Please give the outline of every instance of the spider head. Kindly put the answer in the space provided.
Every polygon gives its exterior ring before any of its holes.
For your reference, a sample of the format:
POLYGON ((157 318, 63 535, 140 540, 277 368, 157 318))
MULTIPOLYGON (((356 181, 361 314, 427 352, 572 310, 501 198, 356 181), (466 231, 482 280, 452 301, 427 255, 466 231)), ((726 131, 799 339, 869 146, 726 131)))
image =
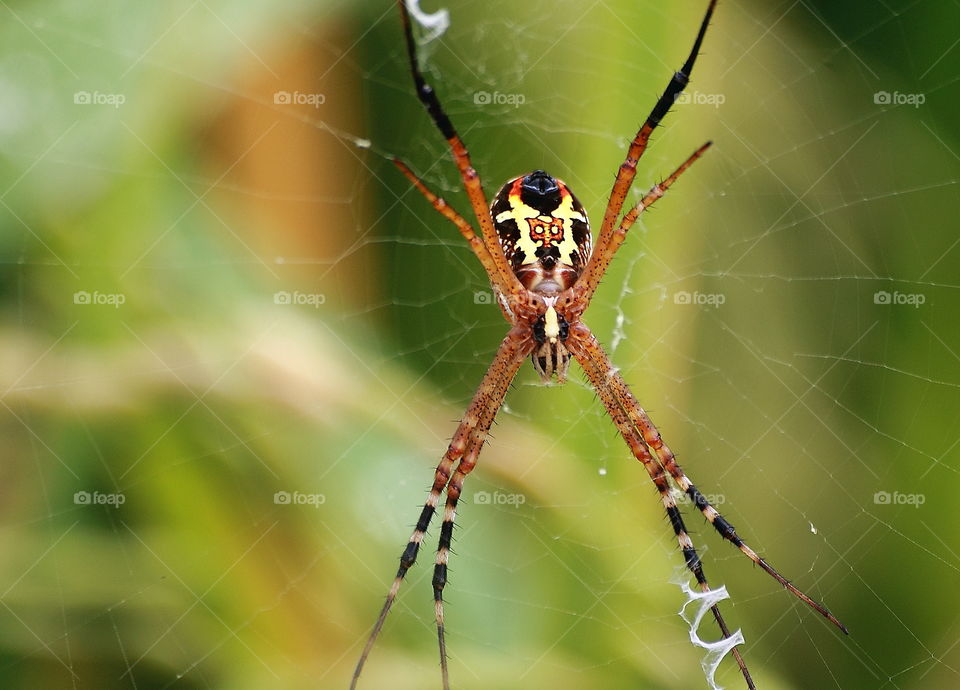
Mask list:
POLYGON ((569 364, 570 355, 564 344, 569 334, 569 324, 562 314, 558 313, 554 306, 556 297, 546 297, 544 301, 546 305, 546 311, 538 316, 533 325, 533 335, 536 346, 532 354, 532 361, 535 368, 545 383, 549 382, 555 374, 558 382, 563 383, 566 378, 566 374, 569 364))
POLYGON ((529 290, 548 296, 557 294, 573 285, 590 255, 591 239, 587 217, 581 204, 562 181, 541 170, 537 170, 506 182, 493 200, 491 211, 504 253, 521 283, 529 290))

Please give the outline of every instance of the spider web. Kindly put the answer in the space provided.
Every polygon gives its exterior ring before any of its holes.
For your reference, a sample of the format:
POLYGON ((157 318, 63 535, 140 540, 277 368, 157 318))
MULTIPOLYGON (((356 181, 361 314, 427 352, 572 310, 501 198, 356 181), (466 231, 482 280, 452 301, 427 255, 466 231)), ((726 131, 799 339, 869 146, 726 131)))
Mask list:
MULTIPOLYGON (((413 95, 393 2, 278 2, 262 9, 223 2, 181 0, 156 4, 3 6, 0 90, 4 423, 1 685, 5 687, 244 688, 345 687, 423 499, 433 469, 505 331, 481 270, 460 237, 398 174, 389 159, 398 155, 465 216, 469 208, 443 142, 413 95)), ((754 548, 851 628, 844 638, 716 536, 689 505, 681 505, 713 587, 729 592, 721 606, 760 687, 939 688, 957 685, 960 651, 956 616, 960 539, 950 509, 959 486, 958 200, 958 4, 722 0, 685 97, 663 123, 641 163, 634 199, 709 138, 715 147, 633 228, 585 317, 693 480, 754 548)), ((446 596, 451 674, 456 687, 706 687, 700 649, 680 615, 686 572, 655 492, 574 365, 567 386, 542 386, 529 366, 521 370, 461 502, 446 596)), ((540 167, 568 182, 597 225, 628 141, 689 49, 704 4, 495 2, 446 4, 450 24, 420 30, 425 71, 469 147, 489 195, 509 177, 540 167)), ((362 687, 418 688, 439 686, 430 581, 435 525, 363 674, 362 687)), ((724 657, 715 671, 719 685, 743 687, 736 664, 724 657)), ((709 618, 693 631, 706 644, 719 637, 709 618)))

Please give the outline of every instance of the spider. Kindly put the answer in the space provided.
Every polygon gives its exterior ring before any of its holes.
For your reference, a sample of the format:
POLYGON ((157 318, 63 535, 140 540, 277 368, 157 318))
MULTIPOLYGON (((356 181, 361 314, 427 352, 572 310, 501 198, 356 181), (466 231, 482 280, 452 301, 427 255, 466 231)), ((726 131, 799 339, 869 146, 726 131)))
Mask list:
MULTIPOLYGON (((354 671, 350 688, 354 688, 408 570, 413 566, 444 489, 446 496, 432 582, 443 688, 449 688, 444 622, 443 594, 455 517, 464 482, 475 466, 492 423, 521 364, 528 356, 544 383, 565 381, 571 358, 577 360, 634 457, 642 464, 658 491, 682 553, 701 590, 709 590, 703 568, 671 490, 671 481, 685 494, 719 534, 793 594, 847 634, 847 628, 822 605, 798 589, 752 549, 694 485, 589 328, 580 320, 609 264, 641 212, 652 206, 711 145, 708 141, 621 217, 621 212, 651 134, 687 84, 717 2, 710 1, 687 60, 675 74, 632 141, 614 183, 594 247, 585 210, 566 184, 540 169, 507 181, 489 205, 466 147, 443 108, 438 97, 421 72, 405 0, 398 0, 410 69, 418 97, 447 142, 481 232, 479 237, 467 220, 433 192, 398 158, 391 161, 439 213, 456 226, 487 273, 498 305, 510 327, 435 472, 433 485, 411 536, 401 556, 399 569, 354 671)), ((756 688, 738 648, 732 650, 748 688, 756 688)), ((716 604, 711 611, 725 639, 731 634, 716 604)))

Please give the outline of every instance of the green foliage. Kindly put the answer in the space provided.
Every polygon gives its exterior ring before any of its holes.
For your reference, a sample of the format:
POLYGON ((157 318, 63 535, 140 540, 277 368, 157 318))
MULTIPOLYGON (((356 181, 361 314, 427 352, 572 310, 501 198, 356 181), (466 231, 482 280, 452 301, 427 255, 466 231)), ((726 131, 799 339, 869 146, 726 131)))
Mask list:
MULTIPOLYGON (((390 2, 14 4, 0 32, 0 371, 3 379, 0 574, 0 686, 7 688, 345 688, 439 457, 505 329, 480 269, 456 232, 399 177, 388 158, 397 154, 462 213, 469 210, 445 146, 412 94, 390 2)), ((721 2, 685 102, 676 104, 643 160, 634 199, 708 138, 717 144, 632 231, 586 316, 690 475, 759 551, 837 614, 853 633, 844 640, 704 527, 693 534, 713 583, 729 588, 728 621, 746 635, 745 655, 761 687, 940 688, 955 684, 958 533, 951 500, 957 491, 960 366, 956 230, 960 49, 953 48, 959 9, 949 4, 805 3, 779 7, 721 2)), ((654 492, 577 372, 565 388, 541 387, 525 366, 464 494, 447 592, 451 669, 457 687, 704 688, 699 656, 680 617, 682 563, 654 492)), ((467 142, 489 195, 509 176, 540 167, 570 183, 597 225, 625 145, 689 47, 702 8, 620 0, 599 4, 501 1, 450 4, 452 27, 424 49, 427 72, 467 142)), ((429 582, 434 529, 364 672, 365 688, 439 686, 429 582)), ((743 683, 727 659, 718 677, 729 688, 743 683)))

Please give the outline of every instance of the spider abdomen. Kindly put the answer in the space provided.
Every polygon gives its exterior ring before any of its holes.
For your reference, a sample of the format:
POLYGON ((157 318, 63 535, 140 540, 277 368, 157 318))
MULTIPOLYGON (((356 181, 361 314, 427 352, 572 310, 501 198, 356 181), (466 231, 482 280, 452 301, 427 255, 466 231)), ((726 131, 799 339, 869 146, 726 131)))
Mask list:
POLYGON ((491 204, 491 212, 504 254, 521 283, 529 290, 546 295, 555 295, 570 287, 575 283, 590 255, 592 245, 588 219, 582 205, 563 182, 540 169, 529 174, 512 179, 501 188, 491 204))

